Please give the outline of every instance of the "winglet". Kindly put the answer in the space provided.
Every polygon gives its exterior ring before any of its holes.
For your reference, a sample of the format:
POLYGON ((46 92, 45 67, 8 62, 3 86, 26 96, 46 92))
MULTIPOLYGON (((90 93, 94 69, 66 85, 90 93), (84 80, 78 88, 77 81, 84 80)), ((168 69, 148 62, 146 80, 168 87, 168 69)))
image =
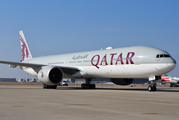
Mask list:
POLYGON ((25 37, 23 33, 23 31, 19 31, 20 39, 21 46, 22 58, 23 61, 28 59, 33 58, 27 43, 25 37))

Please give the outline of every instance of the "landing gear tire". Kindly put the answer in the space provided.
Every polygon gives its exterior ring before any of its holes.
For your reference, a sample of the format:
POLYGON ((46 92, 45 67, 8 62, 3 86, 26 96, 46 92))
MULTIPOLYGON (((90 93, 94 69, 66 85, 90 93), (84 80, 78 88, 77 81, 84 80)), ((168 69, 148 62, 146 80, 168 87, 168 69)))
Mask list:
POLYGON ((84 89, 84 84, 81 84, 81 88, 84 89))
POLYGON ((95 89, 96 85, 95 87, 95 84, 91 84, 91 88, 94 89, 95 89))
POLYGON ((149 86, 148 88, 149 92, 154 91, 152 92, 156 91, 156 86, 155 85, 153 86, 149 86))
POLYGON ((153 86, 153 91, 156 91, 156 86, 153 86))
POLYGON ((148 88, 148 91, 152 91, 152 87, 150 85, 148 88))
POLYGON ((90 84, 86 84, 86 89, 90 89, 90 84))
POLYGON ((95 84, 81 84, 81 88, 84 89, 95 89, 95 84))
POLYGON ((57 85, 49 85, 43 84, 43 89, 57 89, 57 85))
POLYGON ((52 86, 52 89, 57 89, 57 85, 53 85, 55 86, 52 86))
POLYGON ((43 89, 46 89, 47 87, 47 85, 45 84, 43 84, 43 89))

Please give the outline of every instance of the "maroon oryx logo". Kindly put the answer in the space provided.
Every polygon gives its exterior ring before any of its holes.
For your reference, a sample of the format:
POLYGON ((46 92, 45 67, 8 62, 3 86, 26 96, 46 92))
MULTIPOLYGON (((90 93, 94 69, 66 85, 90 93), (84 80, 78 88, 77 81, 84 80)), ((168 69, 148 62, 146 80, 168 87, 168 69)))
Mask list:
POLYGON ((21 36, 20 34, 20 40, 22 43, 21 47, 22 46, 21 52, 22 50, 22 59, 24 62, 25 57, 27 57, 28 59, 29 54, 28 49, 25 42, 21 36))
POLYGON ((44 76, 43 72, 40 73, 42 73, 41 75, 42 79, 44 76))

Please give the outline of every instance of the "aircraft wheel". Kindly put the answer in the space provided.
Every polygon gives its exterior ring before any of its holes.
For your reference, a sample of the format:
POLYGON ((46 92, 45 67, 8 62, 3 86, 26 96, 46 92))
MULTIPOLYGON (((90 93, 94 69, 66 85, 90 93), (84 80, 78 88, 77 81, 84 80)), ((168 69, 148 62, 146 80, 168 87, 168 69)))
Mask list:
POLYGON ((95 89, 95 84, 81 84, 81 88, 84 89, 95 89))
POLYGON ((54 84, 53 89, 57 89, 57 85, 55 85, 54 84))
POLYGON ((156 86, 153 86, 153 91, 156 91, 156 86))
POLYGON ((43 89, 47 89, 47 85, 45 84, 43 84, 43 89))
POLYGON ((86 84, 86 89, 90 89, 91 88, 91 84, 86 84))
POLYGON ((156 86, 149 86, 148 88, 149 92, 151 91, 155 92, 153 91, 156 91, 156 86))
POLYGON ((91 84, 91 89, 95 89, 95 84, 91 84))
POLYGON ((81 88, 84 89, 84 84, 81 84, 81 88))
POLYGON ((152 91, 152 86, 149 86, 148 89, 149 92, 152 91))
POLYGON ((53 86, 49 85, 43 84, 43 88, 46 89, 57 89, 57 85, 51 85, 53 86))
POLYGON ((87 87, 87 85, 86 84, 82 84, 84 85, 84 89, 88 88, 87 87))

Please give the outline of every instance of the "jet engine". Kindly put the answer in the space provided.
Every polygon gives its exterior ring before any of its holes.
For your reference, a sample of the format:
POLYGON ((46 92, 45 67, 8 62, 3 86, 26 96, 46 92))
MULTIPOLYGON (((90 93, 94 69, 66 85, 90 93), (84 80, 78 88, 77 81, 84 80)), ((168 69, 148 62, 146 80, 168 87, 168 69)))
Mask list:
POLYGON ((133 81, 133 79, 123 78, 111 78, 111 81, 116 84, 119 85, 128 85, 132 83, 133 81))
POLYGON ((39 81, 47 85, 58 85, 60 83, 63 78, 63 72, 60 68, 52 66, 47 66, 43 68, 38 72, 38 77, 39 81))

